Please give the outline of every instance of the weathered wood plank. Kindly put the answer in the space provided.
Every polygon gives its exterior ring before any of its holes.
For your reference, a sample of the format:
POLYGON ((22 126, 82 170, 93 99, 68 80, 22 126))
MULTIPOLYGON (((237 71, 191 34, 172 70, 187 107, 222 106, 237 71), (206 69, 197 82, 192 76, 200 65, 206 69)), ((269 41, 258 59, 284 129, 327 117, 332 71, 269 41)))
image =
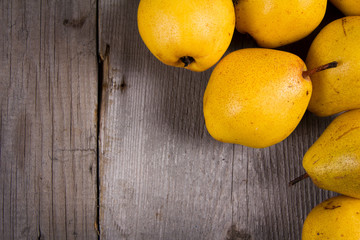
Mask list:
POLYGON ((202 114, 202 103, 201 96, 210 73, 199 74, 179 69, 170 68, 160 63, 147 51, 138 34, 136 21, 137 1, 101 1, 100 10, 102 54, 106 52, 106 43, 111 47, 106 62, 101 114, 100 154, 101 212, 100 218, 101 236, 105 239, 182 239, 223 238, 231 224, 231 189, 232 145, 223 145, 207 137, 202 114))
MULTIPOLYGON (((313 206, 333 194, 316 188, 309 180, 291 188, 288 187, 288 181, 302 173, 301 160, 304 153, 326 127, 330 120, 317 118, 308 113, 294 133, 285 141, 275 146, 264 149, 255 149, 216 142, 209 135, 206 130, 202 113, 202 98, 211 70, 201 73, 193 73, 163 65, 151 55, 142 42, 137 30, 136 13, 139 1, 121 0, 101 0, 100 5, 100 51, 104 58, 104 69, 101 111, 100 142, 100 221, 101 239, 250 239, 300 239, 303 219, 313 206)), ((255 46, 251 38, 236 34, 229 50, 255 46)), ((299 49, 300 43, 282 48, 289 51, 295 46, 296 52, 304 58, 310 39, 305 39, 303 50, 299 49)))
POLYGON ((1 67, 0 110, 0 209, 0 239, 97 239, 94 225, 96 218, 96 164, 97 160, 96 137, 97 120, 96 116, 97 100, 96 19, 96 1, 26 1, 17 0, 13 1, 1 1, 0 28, 0 63, 1 67))
POLYGON ((270 239, 274 240, 291 239, 301 239, 302 224, 309 211, 318 203, 334 194, 327 191, 320 190, 313 185, 310 179, 305 180, 297 185, 289 187, 288 182, 294 178, 304 173, 301 164, 302 158, 306 151, 325 128, 329 122, 329 119, 319 119, 307 113, 297 129, 284 141, 274 146, 264 149, 255 149, 239 146, 235 147, 234 178, 233 182, 234 222, 233 235, 242 235, 247 239, 270 239))

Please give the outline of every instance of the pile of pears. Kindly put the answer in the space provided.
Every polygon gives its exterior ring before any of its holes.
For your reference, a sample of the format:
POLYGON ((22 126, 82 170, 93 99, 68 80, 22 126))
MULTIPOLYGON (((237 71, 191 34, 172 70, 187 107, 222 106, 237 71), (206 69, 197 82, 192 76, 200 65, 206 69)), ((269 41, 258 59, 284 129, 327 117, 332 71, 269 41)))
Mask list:
POLYGON ((306 172, 299 180, 309 176, 318 187, 342 194, 327 200, 315 207, 309 214, 304 223, 302 239, 360 239, 360 0, 331 0, 332 4, 338 8, 345 16, 330 23, 321 29, 309 48, 305 62, 298 56, 292 53, 275 49, 304 38, 314 31, 323 19, 327 8, 328 0, 301 0, 297 1, 279 0, 170 0, 140 0, 138 11, 138 27, 140 35, 150 52, 164 64, 197 72, 202 72, 214 67, 203 96, 203 110, 206 127, 210 135, 218 141, 242 145, 254 148, 265 148, 281 142, 289 136, 298 125, 307 110, 320 117, 334 116, 334 119, 303 157, 303 166, 306 172), (235 28, 238 32, 250 35, 256 42, 259 47, 236 50, 223 57, 231 42, 235 28))

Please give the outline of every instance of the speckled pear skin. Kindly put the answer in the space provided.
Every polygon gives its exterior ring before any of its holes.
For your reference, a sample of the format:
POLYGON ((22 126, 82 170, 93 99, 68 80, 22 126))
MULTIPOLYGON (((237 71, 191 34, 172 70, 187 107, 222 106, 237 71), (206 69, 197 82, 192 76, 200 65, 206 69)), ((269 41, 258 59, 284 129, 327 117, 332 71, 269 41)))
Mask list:
POLYGON ((170 66, 183 67, 192 71, 201 72, 208 69, 217 63, 229 47, 235 28, 235 12, 232 0, 219 0, 215 1, 199 0, 141 0, 138 7, 137 21, 140 35, 146 46, 155 57, 162 62, 170 66))
POLYGON ((321 188, 339 193, 356 198, 360 198, 360 109, 359 109, 346 112, 336 117, 317 140, 309 149, 306 153, 303 159, 303 167, 316 185, 321 188))
POLYGON ((277 50, 257 48, 249 48, 235 51, 223 58, 217 65, 212 73, 204 94, 203 103, 205 121, 208 131, 212 137, 219 141, 238 144, 255 148, 264 148, 280 142, 289 136, 297 126, 305 113, 312 91, 312 85, 309 77, 303 78, 302 73, 307 70, 304 62, 296 55, 286 52, 277 50))
POLYGON ((302 235, 302 240, 339 240, 343 239, 350 240, 360 240, 360 200, 346 196, 337 196, 332 198, 331 198, 324 201, 312 209, 306 218, 303 226, 302 235))
POLYGON ((259 46, 269 48, 275 48, 295 42, 309 35, 321 22, 325 14, 327 6, 327 0, 304 0, 300 1, 278 0, 269 0, 265 1, 261 0, 257 0, 245 1, 239 0, 235 2, 236 24, 236 29, 241 33, 246 33, 252 36, 256 41, 259 46))
POLYGON ((353 109, 360 108, 360 20, 360 16, 355 16, 351 17, 345 17, 334 21, 325 26, 316 37, 312 43, 307 56, 306 64, 309 69, 334 61, 338 61, 338 67, 314 74, 311 78, 313 85, 313 93, 309 105, 308 110, 319 116, 328 116, 348 110, 353 109))

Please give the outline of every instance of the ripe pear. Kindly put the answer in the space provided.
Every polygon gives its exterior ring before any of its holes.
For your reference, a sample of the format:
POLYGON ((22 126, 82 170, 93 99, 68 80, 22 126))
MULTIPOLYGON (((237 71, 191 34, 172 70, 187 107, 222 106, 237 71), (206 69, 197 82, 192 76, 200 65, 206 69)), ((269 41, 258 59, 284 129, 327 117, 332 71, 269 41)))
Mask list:
POLYGON ((336 7, 343 13, 347 16, 359 16, 360 14, 360 0, 330 0, 331 3, 336 7))
POLYGON ((204 116, 207 129, 211 136, 219 141, 244 145, 249 147, 260 148, 268 147, 285 139, 297 126, 306 110, 312 91, 312 86, 309 76, 302 77, 303 72, 307 70, 304 62, 296 55, 279 50, 256 48, 249 48, 235 51, 224 57, 213 70, 204 94, 203 105, 204 116))
POLYGON ((360 108, 343 113, 335 118, 322 134, 308 150, 304 156, 303 161, 303 167, 314 183, 316 185, 321 188, 356 198, 360 198, 360 108))
POLYGON ((326 200, 314 207, 305 219, 302 232, 302 240, 337 240, 341 239, 352 240, 360 240, 360 200, 346 196, 337 196, 326 200))
POLYGON ((138 7, 138 13, 137 17, 139 33, 145 44, 154 56, 167 65, 186 68, 190 70, 199 72, 204 71, 213 66, 223 55, 229 46, 235 29, 235 14, 232 0, 218 0, 214 1, 200 0, 141 0, 138 7))
POLYGON ((310 34, 320 23, 325 15, 327 4, 327 0, 303 0, 299 1, 279 0, 269 0, 265 1, 261 0, 244 1, 240 0, 235 0, 236 28, 240 33, 247 33, 251 35, 260 47, 275 48, 281 46, 300 40, 310 34))
POLYGON ((312 77, 313 89, 313 94, 310 101, 308 110, 319 116, 329 116, 344 111, 352 109, 360 108, 360 19, 360 15, 338 19, 330 23, 321 30, 312 43, 307 56, 306 63, 308 68, 320 65, 330 60, 338 62, 338 67, 317 74, 312 77))

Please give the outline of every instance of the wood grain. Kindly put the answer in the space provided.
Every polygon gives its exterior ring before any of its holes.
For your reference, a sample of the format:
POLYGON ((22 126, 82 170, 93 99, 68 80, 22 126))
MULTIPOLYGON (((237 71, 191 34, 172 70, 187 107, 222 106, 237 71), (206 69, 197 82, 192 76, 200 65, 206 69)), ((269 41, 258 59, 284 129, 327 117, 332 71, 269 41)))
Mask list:
MULTIPOLYGON (((320 119, 307 112, 296 131, 283 142, 265 149, 253 149, 237 145, 219 143, 212 139, 206 130, 202 113, 202 97, 212 69, 202 73, 194 73, 181 69, 166 66, 153 57, 140 38, 137 28, 136 13, 139 1, 104 1, 100 2, 100 52, 105 57, 102 96, 100 138, 100 175, 101 205, 100 222, 102 239, 227 239, 231 240, 268 239, 300 239, 303 220, 312 207, 324 199, 334 195, 334 193, 317 189, 309 179, 293 187, 288 187, 288 182, 302 173, 301 160, 306 151, 327 126, 331 119, 320 119)), ((255 42, 248 36, 236 33, 228 52, 247 47, 256 47, 255 42)), ((295 49, 303 59, 315 33, 302 41, 282 48, 288 51, 295 49)))
POLYGON ((199 74, 180 69, 171 68, 160 63, 147 51, 137 32, 136 17, 137 1, 103 1, 100 6, 101 38, 101 51, 104 55, 107 44, 111 47, 105 64, 101 113, 100 155, 101 211, 100 219, 101 237, 105 239, 184 239, 223 238, 231 224, 231 173, 233 157, 233 146, 216 142, 207 136, 202 113, 201 97, 210 73, 199 74))
MULTIPOLYGON (((309 179, 289 188, 287 182, 303 173, 300 159, 330 122, 332 118, 318 118, 307 112, 292 136, 281 143, 266 149, 253 149, 237 145, 220 143, 211 138, 205 127, 202 111, 202 97, 212 70, 196 73, 163 65, 147 50, 138 33, 136 15, 139 0, 97 0, 33 1, 0 1, 0 235, 0 239, 188 239, 267 240, 300 239, 302 223, 312 207, 334 194, 315 187, 309 179), (98 70, 97 54, 103 59, 98 70), (99 220, 97 214, 97 202, 100 209, 99 220), (98 79, 101 84, 98 97, 98 79)), ((332 20, 341 16, 330 4, 328 12, 320 27, 306 39, 281 48, 305 58, 307 49, 319 29, 332 20)), ((251 37, 235 33, 228 53, 237 49, 257 46, 251 37)))
POLYGON ((0 210, 0 239, 96 239, 97 235, 94 226, 96 219, 96 167, 97 159, 96 138, 97 119, 96 115, 97 101, 96 19, 96 1, 29 1, 15 0, 13 1, 0 1, 0 64, 1 68, 0 105, 0 210))
POLYGON ((333 193, 316 188, 311 181, 307 179, 295 186, 288 186, 288 182, 305 172, 301 167, 302 157, 306 151, 327 125, 329 120, 320 120, 308 113, 307 113, 297 129, 284 141, 271 147, 264 149, 253 149, 236 145, 234 156, 235 155, 233 186, 234 218, 234 232, 245 234, 246 239, 301 239, 302 224, 306 216, 315 205, 325 199, 335 194, 333 193))

